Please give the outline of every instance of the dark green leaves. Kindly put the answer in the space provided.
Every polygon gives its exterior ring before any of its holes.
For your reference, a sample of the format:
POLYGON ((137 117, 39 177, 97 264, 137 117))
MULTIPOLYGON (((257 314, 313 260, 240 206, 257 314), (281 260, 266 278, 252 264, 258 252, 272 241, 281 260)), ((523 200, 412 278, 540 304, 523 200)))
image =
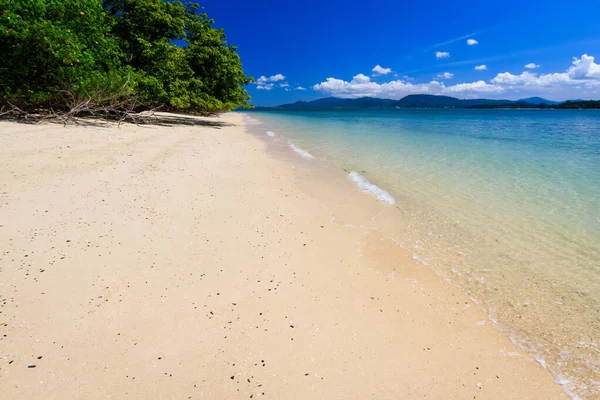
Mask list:
POLYGON ((67 109, 83 99, 96 98, 101 101, 100 93, 114 102, 114 96, 135 96, 138 110, 163 105, 170 109, 194 112, 213 112, 246 105, 249 97, 244 87, 252 80, 244 74, 241 62, 235 48, 227 44, 223 31, 214 28, 206 15, 198 13, 199 5, 185 4, 180 1, 149 0, 0 0, 0 103, 10 102, 25 107, 67 109))

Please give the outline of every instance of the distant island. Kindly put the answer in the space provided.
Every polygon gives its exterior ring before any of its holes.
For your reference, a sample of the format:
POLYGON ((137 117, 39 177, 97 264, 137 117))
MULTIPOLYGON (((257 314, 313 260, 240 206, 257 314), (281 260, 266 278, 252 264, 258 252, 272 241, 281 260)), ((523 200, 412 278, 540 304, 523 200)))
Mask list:
POLYGON ((507 108, 520 109, 524 108, 541 109, 600 109, 600 100, 592 100, 588 101, 580 100, 567 101, 561 103, 537 97, 532 97, 519 100, 469 99, 460 99, 448 96, 421 94, 413 94, 398 100, 364 97, 352 99, 329 97, 307 102, 303 101, 271 107, 256 107, 257 110, 315 110, 338 109, 392 109, 415 108, 456 108, 489 109, 507 108))

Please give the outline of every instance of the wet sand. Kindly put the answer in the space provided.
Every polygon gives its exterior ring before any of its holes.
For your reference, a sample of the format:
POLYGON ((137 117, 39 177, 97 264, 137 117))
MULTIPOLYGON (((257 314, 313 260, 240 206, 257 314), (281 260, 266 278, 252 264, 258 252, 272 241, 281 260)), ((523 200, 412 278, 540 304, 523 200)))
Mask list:
POLYGON ((0 268, 0 394, 11 399, 121 398, 226 399, 232 398, 311 399, 415 398, 490 399, 567 399, 550 373, 493 327, 483 312, 456 288, 445 282, 371 225, 382 224, 399 210, 360 191, 349 197, 329 187, 320 187, 318 176, 308 172, 298 181, 298 170, 311 161, 300 157, 296 165, 266 151, 266 144, 246 132, 241 114, 227 114, 218 119, 196 119, 158 125, 82 126, 0 124, 0 241, 2 248, 0 268))

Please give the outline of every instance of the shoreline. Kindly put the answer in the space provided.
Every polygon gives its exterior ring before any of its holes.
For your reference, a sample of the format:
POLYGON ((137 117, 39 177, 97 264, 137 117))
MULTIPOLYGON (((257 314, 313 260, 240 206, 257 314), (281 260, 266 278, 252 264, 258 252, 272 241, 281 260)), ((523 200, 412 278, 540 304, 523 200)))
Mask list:
POLYGON ((124 126, 120 129, 2 123, 2 182, 1 235, 3 246, 0 320, 3 348, 0 388, 10 398, 180 397, 185 398, 392 398, 407 397, 444 398, 567 398, 550 373, 493 327, 485 314, 467 297, 375 229, 368 229, 373 223, 390 224, 389 213, 397 209, 357 190, 350 178, 331 188, 315 177, 324 171, 310 165, 319 161, 295 153, 285 142, 285 149, 269 149, 269 145, 246 132, 241 113, 222 115, 215 126, 124 126), (293 165, 285 162, 288 155, 294 156, 293 165))
MULTIPOLYGON (((448 181, 442 176, 429 179, 423 175, 423 163, 410 157, 404 149, 413 149, 400 134, 394 145, 384 129, 374 129, 386 121, 367 115, 361 119, 349 119, 364 128, 355 128, 338 114, 323 118, 292 116, 286 118, 263 113, 249 114, 264 121, 264 129, 272 129, 315 155, 315 159, 347 173, 338 173, 326 180, 335 187, 353 170, 392 195, 400 206, 403 216, 388 215, 386 222, 393 219, 396 223, 378 227, 401 246, 417 256, 445 280, 458 287, 481 306, 497 324, 499 329, 551 371, 573 396, 594 398, 598 390, 598 359, 596 349, 597 323, 595 319, 597 276, 590 276, 588 281, 582 281, 588 274, 585 268, 594 267, 592 255, 583 260, 568 243, 548 243, 558 232, 546 217, 530 206, 511 214, 510 203, 494 203, 500 196, 485 196, 489 186, 478 192, 459 180, 448 181), (391 152, 376 143, 371 144, 357 139, 361 131, 366 139, 372 134, 398 153, 398 162, 389 156, 391 152), (527 236, 540 225, 551 228, 530 245, 527 236), (365 126, 372 118, 373 130, 369 131, 365 126), (394 164, 403 166, 394 171, 394 164), (485 210, 479 204, 486 204, 485 210)), ((433 157, 424 158, 444 175, 446 163, 437 164, 433 157)), ((580 242, 582 247, 586 242, 592 252, 595 248, 592 234, 580 242)), ((459 169, 448 168, 448 175, 459 169)), ((489 176, 489 182, 494 182, 497 177, 489 176)), ((426 133, 424 128, 413 132, 426 133)), ((437 132, 434 124, 430 132, 437 132)))

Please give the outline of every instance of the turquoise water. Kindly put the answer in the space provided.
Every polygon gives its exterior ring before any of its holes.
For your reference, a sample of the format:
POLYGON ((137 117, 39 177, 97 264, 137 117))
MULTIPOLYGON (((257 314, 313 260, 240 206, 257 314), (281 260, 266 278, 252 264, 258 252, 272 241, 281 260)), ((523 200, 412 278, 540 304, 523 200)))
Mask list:
POLYGON ((600 112, 589 110, 384 110, 372 111, 252 112, 248 114, 263 122, 253 130, 257 133, 271 131, 313 156, 353 171, 390 195, 407 217, 394 238, 442 276, 460 286, 484 308, 503 330, 556 374, 557 378, 574 397, 593 398, 600 395, 600 193, 600 112))

